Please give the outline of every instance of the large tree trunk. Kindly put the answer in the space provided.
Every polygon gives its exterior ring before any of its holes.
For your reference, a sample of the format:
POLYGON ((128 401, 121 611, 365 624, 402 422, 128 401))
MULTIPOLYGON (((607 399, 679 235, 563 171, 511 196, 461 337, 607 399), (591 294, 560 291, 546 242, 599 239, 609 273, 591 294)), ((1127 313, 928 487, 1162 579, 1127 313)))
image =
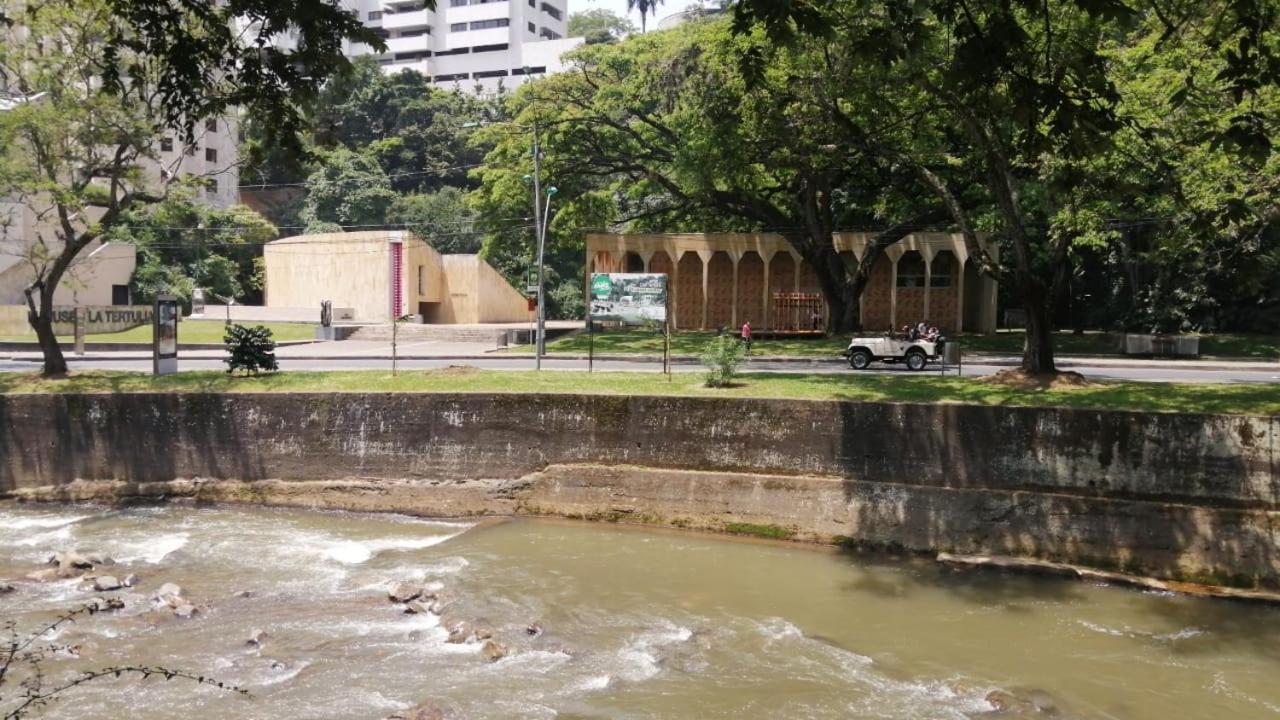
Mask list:
POLYGON ((25 292, 28 306, 28 321, 35 331, 43 357, 42 375, 47 376, 61 376, 67 373, 68 367, 57 338, 53 329, 53 293, 48 291, 44 283, 27 288, 25 292), (38 289, 40 296, 38 309, 33 294, 38 289))
POLYGON ((1049 303, 1042 285, 1028 278, 1023 284, 1022 297, 1026 318, 1026 328, 1022 366, 1024 372, 1035 374, 1056 372, 1053 345, 1052 326, 1049 303))

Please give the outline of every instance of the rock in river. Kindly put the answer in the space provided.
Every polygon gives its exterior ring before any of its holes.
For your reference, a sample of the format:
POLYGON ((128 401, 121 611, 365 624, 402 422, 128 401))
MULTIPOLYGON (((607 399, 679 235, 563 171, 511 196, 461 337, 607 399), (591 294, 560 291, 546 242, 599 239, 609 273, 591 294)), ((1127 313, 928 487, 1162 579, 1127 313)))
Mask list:
POLYGON ((489 662, 495 662, 501 659, 507 655, 507 651, 506 647, 492 640, 487 640, 482 647, 482 653, 489 662))
POLYGON ((113 576, 107 575, 100 575, 93 579, 93 587, 95 591, 112 591, 121 589, 125 585, 113 576))
POLYGON ((399 583, 388 594, 389 601, 397 603, 407 603, 416 599, 422 596, 423 590, 421 586, 405 583, 399 583))

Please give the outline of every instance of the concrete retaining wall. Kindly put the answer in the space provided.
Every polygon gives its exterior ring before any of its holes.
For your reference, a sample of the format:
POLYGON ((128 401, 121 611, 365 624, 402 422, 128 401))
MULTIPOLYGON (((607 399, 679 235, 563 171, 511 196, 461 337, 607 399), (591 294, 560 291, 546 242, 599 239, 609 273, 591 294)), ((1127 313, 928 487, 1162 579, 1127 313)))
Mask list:
POLYGON ((1277 468, 1278 419, 963 406, 599 396, 358 394, 245 395, 3 396, 0 404, 0 488, 32 497, 118 497, 140 494, 203 494, 207 497, 442 514, 517 512, 634 520, 718 529, 734 523, 774 526, 793 537, 928 551, 1020 554, 1175 578, 1280 588, 1280 475, 1277 468), (172 485, 179 478, 245 481, 172 485))

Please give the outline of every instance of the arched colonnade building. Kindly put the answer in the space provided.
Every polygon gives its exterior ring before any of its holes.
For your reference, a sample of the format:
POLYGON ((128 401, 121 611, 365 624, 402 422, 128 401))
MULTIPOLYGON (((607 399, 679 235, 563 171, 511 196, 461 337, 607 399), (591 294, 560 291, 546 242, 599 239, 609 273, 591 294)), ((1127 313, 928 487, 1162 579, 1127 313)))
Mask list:
MULTIPOLYGON (((595 272, 647 272, 668 274, 671 290, 671 313, 675 328, 684 330, 736 327, 748 319, 755 328, 770 330, 773 299, 779 293, 821 293, 817 278, 809 264, 782 236, 770 233, 621 234, 593 233, 586 237, 587 274, 595 272)), ((859 307, 860 324, 868 331, 880 331, 926 320, 948 333, 995 331, 997 282, 979 271, 960 233, 916 232, 886 248, 874 267, 859 307)), ((873 236, 869 233, 838 233, 832 236, 835 249, 851 263, 859 260, 873 236)), ((987 253, 998 262, 998 248, 983 237, 987 253)))

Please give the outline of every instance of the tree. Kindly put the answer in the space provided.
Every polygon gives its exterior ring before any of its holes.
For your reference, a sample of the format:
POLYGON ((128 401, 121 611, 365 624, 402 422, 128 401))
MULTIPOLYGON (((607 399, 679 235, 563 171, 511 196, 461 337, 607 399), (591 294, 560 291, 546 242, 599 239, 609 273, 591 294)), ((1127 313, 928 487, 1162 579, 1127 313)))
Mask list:
MULTIPOLYGON (((1013 252, 1013 280, 1029 321, 1022 370, 1033 373, 1055 371, 1049 308, 1063 295, 1079 228, 1056 220, 1070 216, 1079 180, 1081 161, 1109 150, 1124 125, 1118 113, 1119 97, 1108 57, 1115 39, 1125 43, 1134 24, 1159 27, 1161 43, 1200 32, 1224 65, 1211 82, 1237 100, 1253 96, 1280 81, 1280 51, 1275 0, 1238 0, 1171 6, 1153 1, 1130 6, 1111 0, 1063 0, 1041 3, 1010 3, 999 1, 932 0, 910 6, 861 0, 823 5, 745 0, 735 6, 735 28, 745 36, 758 26, 784 43, 796 32, 812 37, 838 36, 867 60, 892 70, 901 83, 917 88, 963 133, 965 144, 956 148, 981 171, 1005 240, 1013 252)), ((1242 107, 1227 117, 1226 127, 1211 134, 1247 155, 1266 156, 1271 153, 1267 126, 1242 107)), ((751 47, 739 57, 745 71, 758 78, 766 71, 770 55, 751 47)), ((1176 108, 1185 103, 1186 93, 1176 93, 1168 101, 1176 108)), ((952 203, 959 223, 965 209, 952 203)))
POLYGON ((336 232, 346 228, 370 228, 387 224, 387 212, 397 197, 388 178, 376 161, 367 154, 354 152, 345 148, 339 148, 324 155, 321 165, 306 181, 307 194, 301 217, 308 227, 308 232, 336 232))
POLYGON ((571 13, 568 22, 568 35, 575 37, 585 37, 587 44, 595 44, 617 42, 637 31, 634 25, 629 19, 603 8, 594 8, 589 10, 571 13))
POLYGON ((641 20, 641 32, 646 32, 647 16, 652 15, 656 15, 658 5, 662 4, 663 0, 627 0, 627 8, 629 13, 639 9, 641 20))
MULTIPOLYGON (((850 328, 857 317, 857 304, 883 248, 943 213, 939 205, 910 193, 885 193, 896 170, 886 156, 870 152, 865 132, 849 115, 878 109, 869 103, 855 103, 843 116, 832 109, 861 89, 851 84, 829 84, 823 64, 827 52, 841 52, 837 42, 817 48, 778 49, 777 61, 754 87, 739 71, 738 58, 744 47, 768 39, 735 37, 725 21, 709 20, 685 24, 668 32, 632 38, 618 45, 586 47, 572 57, 573 70, 543 80, 535 90, 517 92, 514 107, 521 124, 542 123, 547 141, 544 173, 560 188, 555 226, 564 229, 609 226, 665 230, 774 231, 783 234, 812 267, 833 315, 832 329, 850 328), (884 228, 861 259, 837 254, 831 236, 838 227, 871 225, 884 228), (887 220, 880 211, 892 207, 899 215, 887 220)), ((518 180, 528 169, 526 140, 504 133, 488 158, 490 166, 478 171, 486 186, 476 194, 485 214, 506 218, 528 203, 528 189, 518 180)), ((910 125, 891 131, 906 136, 910 125)))
POLYGON ((131 282, 131 294, 135 301, 150 302, 158 294, 172 294, 189 301, 195 288, 200 287, 216 295, 236 298, 238 302, 248 303, 260 297, 262 288, 255 262, 262 254, 262 246, 279 236, 276 227, 252 209, 242 205, 221 209, 194 202, 192 188, 183 187, 175 190, 163 201, 154 205, 136 207, 125 214, 119 222, 105 233, 106 240, 132 244, 137 248, 139 263, 131 282))
POLYGON ((345 61, 340 51, 345 40, 369 40, 380 46, 350 13, 318 0, 157 3, 139 0, 53 0, 27 6, 0 24, 0 85, 9 93, 33 98, 0 115, 0 194, 28 208, 36 221, 30 237, 7 236, 6 244, 17 245, 35 278, 27 291, 28 316, 41 345, 46 376, 64 374, 67 367, 52 328, 53 293, 74 261, 135 207, 161 201, 177 178, 169 167, 157 173, 159 140, 167 128, 184 129, 189 140, 195 122, 237 106, 248 108, 286 134, 296 130, 297 104, 345 61), (269 40, 288 30, 298 30, 301 41, 294 51, 272 49, 269 40), (230 27, 235 17, 248 21, 244 33, 230 27))
POLYGON ((440 253, 477 253, 481 248, 483 237, 480 231, 476 229, 476 214, 467 204, 466 195, 460 188, 445 187, 433 193, 397 197, 388 213, 388 222, 406 225, 413 233, 422 238, 440 253))
POLYGON ((445 186, 468 187, 468 169, 481 161, 483 149, 468 144, 474 128, 499 116, 501 111, 496 102, 457 92, 447 92, 436 87, 422 73, 407 69, 390 75, 384 74, 372 57, 366 56, 354 62, 351 74, 337 79, 323 90, 312 123, 312 134, 318 149, 343 147, 375 157, 390 179, 396 192, 430 192, 445 186))

